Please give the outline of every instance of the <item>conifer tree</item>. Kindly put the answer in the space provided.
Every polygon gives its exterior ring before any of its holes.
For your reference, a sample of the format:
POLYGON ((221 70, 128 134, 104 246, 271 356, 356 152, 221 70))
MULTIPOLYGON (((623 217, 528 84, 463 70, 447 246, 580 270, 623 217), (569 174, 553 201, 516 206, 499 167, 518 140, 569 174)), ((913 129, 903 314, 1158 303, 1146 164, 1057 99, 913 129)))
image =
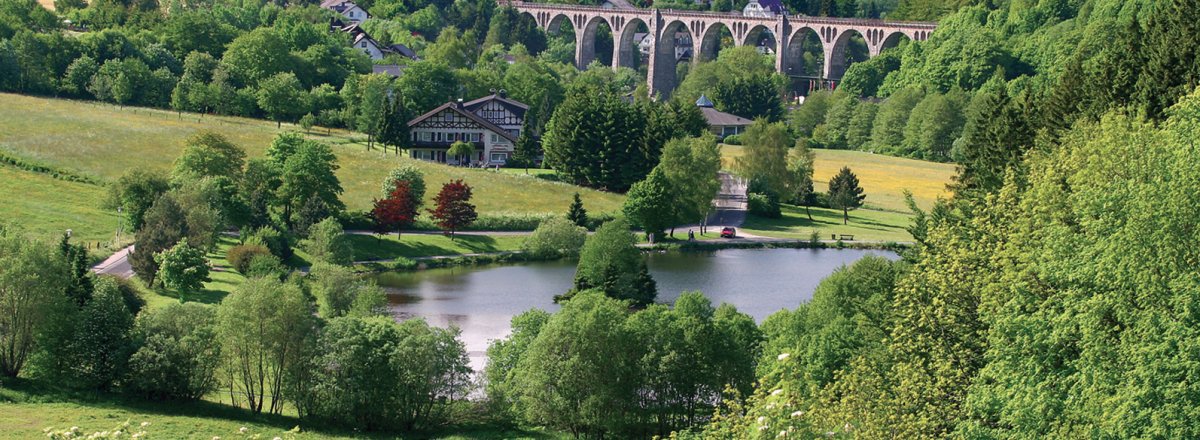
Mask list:
POLYGON ((833 208, 843 210, 844 219, 844 224, 848 224, 848 211, 862 206, 865 195, 863 189, 860 187, 858 177, 847 167, 843 167, 837 175, 829 181, 829 200, 830 204, 833 208))
POLYGON ((586 210, 583 205, 583 202, 579 193, 577 191, 573 197, 573 201, 569 208, 567 215, 568 220, 578 226, 587 228, 588 219, 586 210))

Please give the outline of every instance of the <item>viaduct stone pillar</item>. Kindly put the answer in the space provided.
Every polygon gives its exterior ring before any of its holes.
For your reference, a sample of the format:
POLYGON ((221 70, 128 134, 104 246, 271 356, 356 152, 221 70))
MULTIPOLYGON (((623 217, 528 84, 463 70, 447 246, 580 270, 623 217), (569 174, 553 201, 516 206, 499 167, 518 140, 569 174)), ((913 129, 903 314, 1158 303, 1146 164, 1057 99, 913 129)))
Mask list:
POLYGON ((674 51, 673 47, 674 41, 673 36, 669 37, 665 43, 660 33, 663 22, 660 10, 654 9, 650 17, 648 28, 651 41, 648 63, 647 78, 649 95, 652 99, 656 94, 660 94, 665 99, 673 88, 674 76, 674 51), (670 53, 665 55, 668 59, 664 60, 663 51, 660 47, 665 44, 673 46, 670 53), (671 71, 663 72, 669 66, 671 71))

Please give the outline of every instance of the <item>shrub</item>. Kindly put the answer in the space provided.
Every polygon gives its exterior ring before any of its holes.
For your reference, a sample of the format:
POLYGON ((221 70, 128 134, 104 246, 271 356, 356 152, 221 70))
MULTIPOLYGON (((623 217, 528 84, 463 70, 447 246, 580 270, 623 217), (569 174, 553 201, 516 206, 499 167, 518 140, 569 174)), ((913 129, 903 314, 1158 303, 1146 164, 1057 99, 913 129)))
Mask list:
POLYGON ((312 295, 316 300, 319 315, 327 319, 344 316, 356 316, 361 317, 386 314, 387 299, 383 291, 372 279, 361 277, 346 267, 317 261, 306 280, 312 295))
POLYGON ((262 255, 271 255, 270 251, 267 247, 256 244, 248 244, 244 245, 239 245, 229 248, 226 254, 226 258, 229 263, 235 270, 244 275, 247 275, 250 262, 254 257, 262 255))
POLYGON ((759 193, 748 193, 748 210, 749 214, 767 218, 781 218, 781 210, 778 198, 769 194, 759 193))
POLYGON ((560 217, 553 217, 541 223, 531 235, 527 237, 522 245, 522 250, 531 257, 548 259, 566 256, 577 256, 587 237, 587 231, 583 227, 577 226, 567 219, 560 217))
POLYGON ((301 242, 301 247, 315 260, 340 265, 347 265, 353 262, 353 248, 340 223, 335 218, 326 218, 326 219, 309 228, 309 237, 301 242))
POLYGON ((367 430, 401 429, 410 430, 429 427, 444 420, 451 403, 466 397, 470 382, 470 369, 464 345, 456 339, 458 330, 431 327, 422 320, 409 320, 399 324, 389 317, 363 318, 346 318, 332 319, 320 335, 314 385, 308 391, 313 405, 313 416, 339 424, 367 430))
POLYGON ((742 145, 741 138, 741 134, 733 134, 735 135, 730 135, 723 138, 721 142, 725 144, 738 146, 742 145))
POLYGON ((282 262, 279 258, 273 255, 265 254, 267 255, 256 255, 250 259, 247 268, 246 277, 251 278, 268 277, 282 280, 287 274, 289 270, 282 262))
POLYGON ((164 307, 150 310, 138 317, 133 337, 136 350, 129 361, 128 375, 125 380, 126 387, 133 392, 152 399, 196 400, 217 389, 218 383, 216 372, 219 362, 219 344, 214 331, 215 313, 213 307, 197 303, 173 303, 164 307))
POLYGON ((264 246, 269 250, 271 254, 276 256, 283 260, 289 259, 293 255, 293 251, 289 237, 282 232, 270 227, 263 227, 252 232, 245 240, 246 244, 258 244, 264 246))

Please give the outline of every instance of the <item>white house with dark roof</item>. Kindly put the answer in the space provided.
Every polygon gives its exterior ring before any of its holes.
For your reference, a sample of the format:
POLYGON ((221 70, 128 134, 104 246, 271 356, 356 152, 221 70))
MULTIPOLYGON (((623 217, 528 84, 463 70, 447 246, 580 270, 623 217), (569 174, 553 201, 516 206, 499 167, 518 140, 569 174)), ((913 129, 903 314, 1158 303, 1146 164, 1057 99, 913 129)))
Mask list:
POLYGON ((750 0, 743 9, 742 15, 748 17, 760 17, 771 18, 780 15, 786 15, 786 9, 780 0, 750 0))
POLYGON ((371 37, 358 23, 352 23, 348 25, 336 19, 331 19, 330 26, 330 32, 343 32, 351 35, 351 43, 352 47, 365 53, 373 60, 381 60, 390 55, 400 55, 414 60, 419 59, 413 50, 402 44, 384 45, 371 37))
POLYGON ((411 138, 410 157, 417 159, 457 165, 478 166, 503 166, 512 155, 529 106, 508 98, 502 90, 501 92, 465 103, 461 101, 447 103, 408 122, 411 138), (447 157, 449 146, 458 141, 473 143, 476 151, 474 157, 447 157))
POLYGON ((370 14, 365 10, 352 1, 348 0, 323 0, 320 5, 321 8, 331 10, 342 15, 349 21, 353 23, 360 23, 370 18, 370 14))
POLYGON ((696 102, 704 117, 709 126, 711 132, 721 138, 728 136, 742 133, 753 121, 733 114, 722 112, 714 108, 713 102, 703 94, 696 102))

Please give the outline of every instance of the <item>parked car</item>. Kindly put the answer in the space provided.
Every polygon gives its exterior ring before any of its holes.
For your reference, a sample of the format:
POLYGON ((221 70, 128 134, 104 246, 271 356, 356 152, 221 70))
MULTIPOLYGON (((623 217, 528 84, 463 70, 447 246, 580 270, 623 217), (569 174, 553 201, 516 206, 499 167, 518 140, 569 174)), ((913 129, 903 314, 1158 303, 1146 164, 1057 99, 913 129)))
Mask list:
POLYGON ((736 238, 736 232, 735 228, 730 227, 726 227, 721 230, 720 235, 721 238, 736 238))

